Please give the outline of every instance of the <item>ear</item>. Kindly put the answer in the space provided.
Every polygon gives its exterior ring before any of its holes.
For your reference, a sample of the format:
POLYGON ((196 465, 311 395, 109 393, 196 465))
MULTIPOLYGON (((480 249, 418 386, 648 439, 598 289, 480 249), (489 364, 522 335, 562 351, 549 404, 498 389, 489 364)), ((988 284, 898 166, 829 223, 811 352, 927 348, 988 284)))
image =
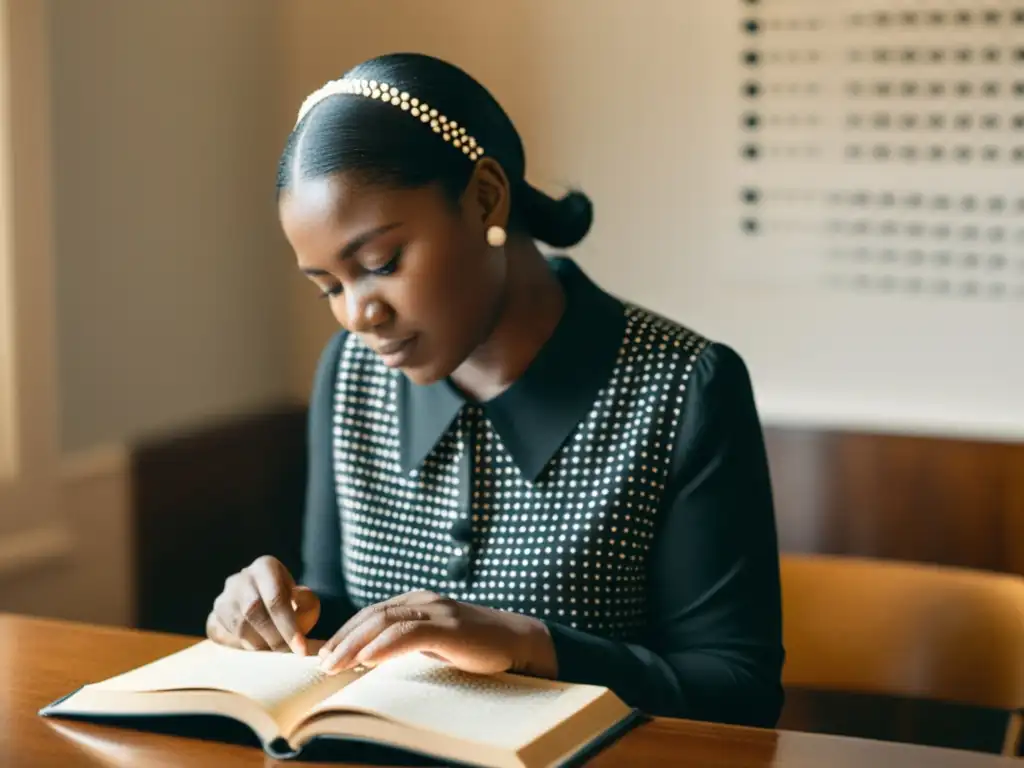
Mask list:
POLYGON ((501 165, 492 158, 486 157, 477 162, 462 199, 462 207, 470 222, 480 227, 482 232, 493 225, 507 229, 510 216, 511 196, 510 182, 501 165))

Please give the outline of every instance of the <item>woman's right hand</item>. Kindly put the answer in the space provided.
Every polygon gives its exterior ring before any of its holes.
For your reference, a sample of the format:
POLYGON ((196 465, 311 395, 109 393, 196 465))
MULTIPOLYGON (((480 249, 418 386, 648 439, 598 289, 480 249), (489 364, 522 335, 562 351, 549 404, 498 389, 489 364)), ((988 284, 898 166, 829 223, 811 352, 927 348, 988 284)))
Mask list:
POLYGON ((250 650, 280 650, 287 647, 303 656, 307 653, 306 636, 316 624, 320 613, 320 600, 308 587, 298 586, 284 565, 274 557, 263 555, 241 571, 227 578, 222 592, 216 599, 206 625, 207 637, 222 645, 250 650))

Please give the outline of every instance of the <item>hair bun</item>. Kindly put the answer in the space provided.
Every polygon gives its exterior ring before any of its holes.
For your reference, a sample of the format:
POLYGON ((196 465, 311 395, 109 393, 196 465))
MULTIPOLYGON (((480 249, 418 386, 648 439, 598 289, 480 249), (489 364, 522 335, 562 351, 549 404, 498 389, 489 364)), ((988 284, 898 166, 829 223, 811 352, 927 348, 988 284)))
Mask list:
POLYGON ((578 244, 589 233, 593 220, 593 205, 588 196, 580 190, 572 190, 559 199, 553 198, 523 181, 520 191, 520 208, 522 219, 531 237, 555 248, 567 248, 578 244))

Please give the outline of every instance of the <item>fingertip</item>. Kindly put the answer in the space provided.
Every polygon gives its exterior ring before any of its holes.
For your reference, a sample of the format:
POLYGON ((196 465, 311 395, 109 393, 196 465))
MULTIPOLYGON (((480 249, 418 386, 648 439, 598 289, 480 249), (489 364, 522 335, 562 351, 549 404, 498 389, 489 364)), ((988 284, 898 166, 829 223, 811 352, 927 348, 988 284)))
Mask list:
POLYGON ((312 590, 307 587, 302 586, 298 586, 292 589, 291 600, 293 607, 298 610, 309 607, 315 604, 319 604, 319 597, 312 590))

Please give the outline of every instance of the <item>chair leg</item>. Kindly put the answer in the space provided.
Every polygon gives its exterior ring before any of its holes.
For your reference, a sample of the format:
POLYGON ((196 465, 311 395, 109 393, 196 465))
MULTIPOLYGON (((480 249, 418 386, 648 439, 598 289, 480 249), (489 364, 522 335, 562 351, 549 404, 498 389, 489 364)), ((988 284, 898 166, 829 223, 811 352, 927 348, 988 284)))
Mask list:
POLYGON ((1022 749, 1024 746, 1024 712, 1018 711, 1010 714, 1005 736, 1002 754, 1010 757, 1024 756, 1022 749))

